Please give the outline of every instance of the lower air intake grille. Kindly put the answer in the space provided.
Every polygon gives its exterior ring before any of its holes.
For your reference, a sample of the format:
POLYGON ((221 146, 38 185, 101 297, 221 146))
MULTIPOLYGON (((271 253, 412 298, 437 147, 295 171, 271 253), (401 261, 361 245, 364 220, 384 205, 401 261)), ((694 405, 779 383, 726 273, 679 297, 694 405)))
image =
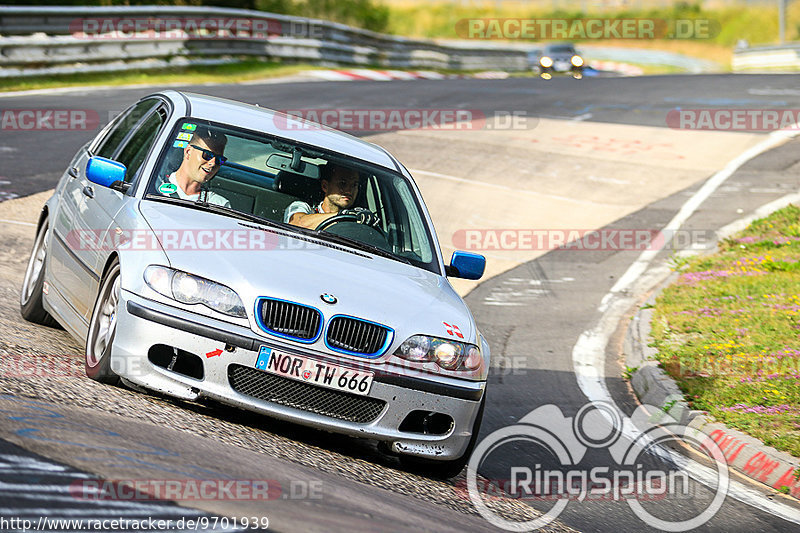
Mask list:
POLYGON ((231 363, 228 368, 228 377, 231 387, 239 393, 262 400, 330 417, 357 423, 369 423, 376 419, 383 410, 386 402, 376 399, 325 388, 267 373, 257 369, 231 363))
POLYGON ((388 329, 377 324, 349 317, 337 316, 330 321, 327 332, 327 343, 333 349, 367 355, 373 355, 379 353, 384 347, 389 333, 388 329))

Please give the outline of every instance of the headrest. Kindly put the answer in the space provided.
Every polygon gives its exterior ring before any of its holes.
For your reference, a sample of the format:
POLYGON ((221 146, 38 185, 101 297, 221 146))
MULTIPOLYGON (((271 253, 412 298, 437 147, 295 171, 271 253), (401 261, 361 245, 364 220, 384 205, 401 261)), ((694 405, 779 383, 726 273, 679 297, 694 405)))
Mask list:
POLYGON ((312 204, 319 202, 321 200, 322 194, 320 187, 319 180, 307 177, 307 176, 288 171, 280 170, 277 175, 274 184, 274 190, 279 192, 297 197, 312 204))

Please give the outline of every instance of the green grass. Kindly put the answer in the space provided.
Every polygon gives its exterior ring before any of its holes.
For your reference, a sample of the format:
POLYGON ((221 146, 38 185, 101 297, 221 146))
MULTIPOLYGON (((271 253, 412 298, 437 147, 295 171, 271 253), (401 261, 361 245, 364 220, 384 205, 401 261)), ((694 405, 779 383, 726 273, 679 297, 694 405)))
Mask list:
MULTIPOLYGON (((749 6, 745 4, 706 10, 691 2, 675 2, 672 6, 647 9, 613 9, 579 11, 549 10, 522 2, 506 2, 499 4, 490 1, 463 3, 431 3, 421 0, 384 0, 391 12, 388 29, 392 34, 438 39, 451 39, 462 38, 456 29, 459 22, 469 18, 581 19, 592 18, 615 19, 653 19, 669 21, 693 19, 710 20, 712 35, 708 38, 686 39, 661 39, 643 40, 625 39, 582 42, 586 44, 658 49, 716 62, 724 69, 729 69, 733 47, 741 38, 753 45, 777 43, 779 34, 777 6, 749 6)), ((800 24, 791 22, 800 20, 800 2, 787 7, 787 41, 800 40, 800 24)), ((670 72, 649 67, 645 74, 670 72)))
MULTIPOLYGON (((432 4, 422 0, 387 0, 390 12, 389 31, 393 34, 432 38, 460 38, 456 29, 459 20, 474 18, 496 18, 575 19, 597 18, 610 19, 652 19, 668 21, 698 19, 709 20, 713 30, 710 38, 694 39, 695 42, 704 42, 732 46, 740 39, 746 39, 754 44, 776 42, 778 35, 778 15, 777 6, 739 6, 710 9, 703 9, 700 5, 687 2, 676 2, 673 6, 667 7, 633 9, 579 10, 550 10, 528 4, 507 2, 499 5, 490 1, 465 4, 442 2, 432 4)), ((787 24, 787 39, 800 39, 800 26, 787 24)), ((797 20, 800 6, 790 5, 787 14, 787 21, 797 20)))
POLYGON ((677 381, 693 408, 706 411, 718 420, 748 433, 770 445, 800 457, 800 207, 788 206, 763 219, 756 221, 741 233, 721 243, 719 252, 711 256, 697 257, 681 265, 679 279, 658 297, 652 325, 652 332, 659 362, 677 381))
MULTIPOLYGON (((386 31, 391 34, 422 38, 460 38, 456 29, 458 22, 470 18, 526 18, 549 19, 602 18, 608 19, 645 18, 664 20, 687 19, 709 19, 715 29, 713 39, 627 40, 584 41, 584 44, 655 49, 678 53, 715 62, 724 70, 729 69, 733 45, 740 39, 747 39, 752 44, 767 44, 776 42, 778 34, 777 8, 761 6, 741 6, 706 10, 687 2, 677 2, 671 7, 635 10, 573 11, 547 11, 523 2, 498 4, 488 1, 481 3, 431 3, 421 0, 385 0, 375 9, 388 14, 386 31)), ((188 67, 141 71, 27 77, 23 78, 0 79, 0 91, 9 91, 70 86, 106 85, 223 83, 289 75, 313 67, 247 60, 238 63, 205 67, 188 67)), ((266 9, 291 12, 304 7, 276 0, 272 2, 259 2, 266 9)), ((646 74, 661 74, 678 72, 677 67, 662 65, 640 65, 646 74)), ((800 20, 800 2, 788 5, 787 21, 800 20)), ((787 40, 800 40, 800 24, 788 24, 787 40)), ((316 2, 314 13, 294 13, 326 17, 328 4, 316 2)), ((350 23, 354 22, 335 10, 329 16, 350 23)), ((361 26, 370 26, 367 16, 361 26)), ((368 6, 359 0, 354 4, 368 6)))
POLYGON ((140 70, 119 72, 67 74, 0 79, 0 91, 13 91, 59 87, 108 85, 112 86, 146 84, 150 85, 171 84, 227 83, 284 76, 295 74, 301 71, 318 68, 310 65, 294 64, 290 65, 274 62, 252 60, 208 66, 171 67, 167 69, 151 70, 140 70))

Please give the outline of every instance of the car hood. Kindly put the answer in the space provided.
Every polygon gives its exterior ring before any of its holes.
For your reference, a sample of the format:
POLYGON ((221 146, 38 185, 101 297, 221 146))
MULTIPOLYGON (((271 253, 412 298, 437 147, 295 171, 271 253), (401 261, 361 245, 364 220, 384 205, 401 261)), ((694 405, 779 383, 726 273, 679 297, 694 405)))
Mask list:
POLYGON ((548 57, 549 57, 554 60, 564 60, 568 61, 574 56, 579 54, 572 53, 568 53, 560 52, 559 53, 543 54, 548 57))
POLYGON ((448 338, 458 334, 451 327, 456 326, 466 341, 474 341, 475 327, 471 313, 446 278, 402 262, 374 255, 334 243, 328 243, 291 232, 191 208, 156 202, 145 201, 140 204, 140 211, 161 243, 172 267, 227 285, 240 295, 252 319, 256 297, 266 296, 313 306, 320 310, 326 319, 339 313, 374 321, 392 328, 400 335, 427 334, 448 338), (323 302, 321 294, 333 294, 339 301, 333 305, 323 302))

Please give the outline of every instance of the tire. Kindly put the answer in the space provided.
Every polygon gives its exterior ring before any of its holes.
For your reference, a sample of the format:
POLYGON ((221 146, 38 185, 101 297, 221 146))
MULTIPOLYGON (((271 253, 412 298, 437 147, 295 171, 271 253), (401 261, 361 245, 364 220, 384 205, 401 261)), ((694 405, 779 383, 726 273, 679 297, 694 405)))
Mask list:
POLYGON ((55 319, 43 308, 43 291, 45 272, 45 266, 47 250, 47 238, 49 226, 48 220, 45 219, 37 233, 22 285, 20 299, 20 311, 23 318, 33 323, 53 327, 60 327, 55 319))
POLYGON ((111 367, 111 356, 116 329, 120 294, 120 263, 115 259, 104 276, 94 305, 88 331, 85 352, 85 370, 88 377, 99 382, 114 385, 119 384, 119 378, 113 371, 111 367))
POLYGON ((421 475, 444 480, 450 479, 459 475, 469 461, 476 444, 482 421, 486 399, 486 393, 485 391, 473 426, 472 435, 467 447, 463 455, 457 459, 445 461, 439 461, 411 456, 400 456, 400 461, 404 468, 421 475))

